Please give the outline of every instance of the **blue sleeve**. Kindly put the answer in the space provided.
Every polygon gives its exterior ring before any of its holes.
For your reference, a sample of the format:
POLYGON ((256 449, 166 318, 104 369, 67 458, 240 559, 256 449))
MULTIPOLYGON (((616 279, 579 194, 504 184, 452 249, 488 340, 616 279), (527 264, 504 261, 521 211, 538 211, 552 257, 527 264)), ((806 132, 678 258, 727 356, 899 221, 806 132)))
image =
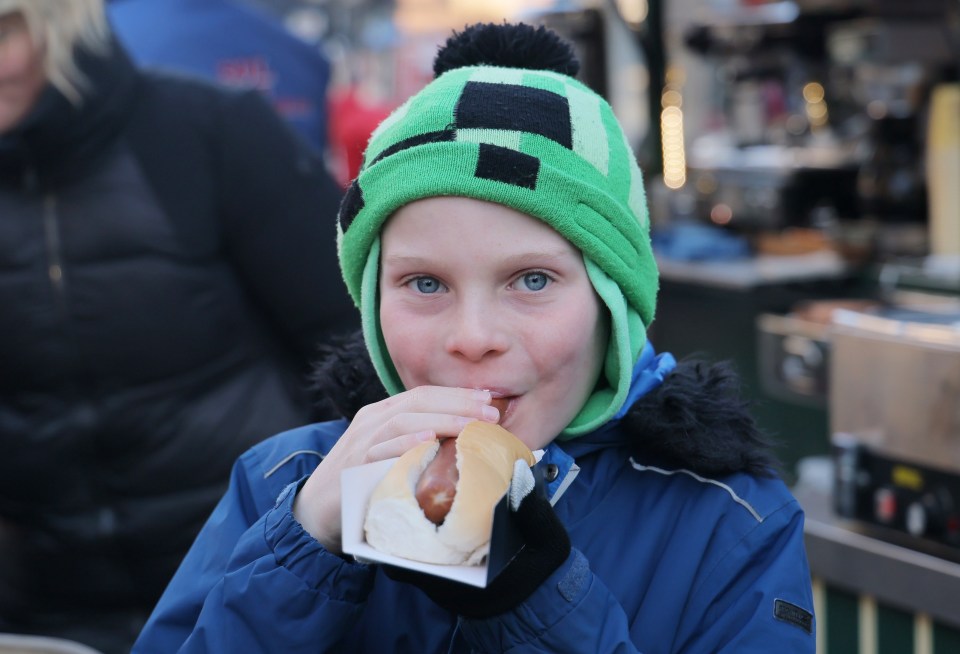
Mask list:
POLYGON ((473 651, 499 651, 514 654, 526 653, 561 654, 569 653, 600 654, 611 652, 627 654, 639 651, 632 642, 628 620, 622 608, 600 579, 593 574, 586 559, 578 550, 574 549, 566 562, 521 605, 508 613, 485 620, 462 620, 459 628, 473 651))
MULTIPOLYGON (((461 633, 475 651, 501 651, 510 653, 595 654, 609 653, 626 654, 655 650, 699 654, 769 654, 773 645, 779 654, 815 654, 815 630, 811 611, 809 625, 800 624, 806 607, 812 607, 812 592, 803 541, 803 515, 794 501, 764 521, 700 576, 676 633, 639 633, 615 597, 590 568, 586 558, 575 549, 566 563, 517 609, 487 620, 461 620, 461 633), (793 606, 779 617, 774 610, 779 600, 793 606)), ((655 596, 644 601, 656 602, 655 596)))
POLYGON ((372 587, 374 572, 367 566, 349 562, 326 551, 293 517, 292 506, 299 484, 290 484, 261 516, 241 461, 234 468, 229 489, 200 533, 153 612, 133 648, 132 653, 213 652, 338 652, 338 642, 354 626, 372 587))
POLYGON ((770 652, 773 643, 778 654, 814 654, 816 646, 811 579, 804 544, 803 513, 796 501, 792 500, 765 518, 711 568, 694 589, 676 640, 678 651, 726 654, 761 654, 770 652))

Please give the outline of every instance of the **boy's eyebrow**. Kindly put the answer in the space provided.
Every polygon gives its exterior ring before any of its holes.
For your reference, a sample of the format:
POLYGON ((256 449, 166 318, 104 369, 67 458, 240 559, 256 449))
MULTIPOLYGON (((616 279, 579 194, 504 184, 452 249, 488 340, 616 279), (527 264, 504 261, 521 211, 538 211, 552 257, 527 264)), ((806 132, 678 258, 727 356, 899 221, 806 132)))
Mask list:
MULTIPOLYGON (((544 266, 548 266, 555 262, 559 263, 570 257, 570 251, 566 249, 555 249, 551 250, 540 250, 513 254, 503 259, 503 263, 508 267, 518 268, 544 266)), ((383 263, 406 266, 424 266, 438 263, 436 259, 429 256, 394 254, 383 257, 383 263)))
POLYGON ((399 266, 406 268, 414 268, 425 267, 430 264, 433 260, 428 257, 407 255, 390 255, 382 257, 381 264, 381 268, 388 264, 399 266))
POLYGON ((509 267, 520 268, 535 267, 555 265, 570 259, 570 251, 565 249, 557 249, 553 250, 541 250, 515 254, 504 259, 504 261, 509 267))

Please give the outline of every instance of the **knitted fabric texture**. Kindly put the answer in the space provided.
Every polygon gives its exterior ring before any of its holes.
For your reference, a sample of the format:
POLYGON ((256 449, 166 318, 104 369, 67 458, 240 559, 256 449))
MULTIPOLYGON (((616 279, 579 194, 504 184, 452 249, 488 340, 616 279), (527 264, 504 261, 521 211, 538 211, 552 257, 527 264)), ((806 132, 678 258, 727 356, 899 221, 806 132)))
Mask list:
POLYGON ((365 337, 378 373, 391 395, 404 390, 384 347, 378 319, 377 294, 380 230, 394 211, 415 200, 437 196, 460 196, 502 204, 546 222, 583 252, 592 283, 612 313, 612 333, 604 373, 606 382, 564 433, 566 438, 590 431, 614 414, 625 400, 633 367, 645 341, 645 329, 653 320, 658 284, 658 273, 650 245, 649 222, 641 173, 620 125, 605 100, 572 77, 551 71, 483 66, 468 66, 444 72, 390 115, 371 136, 362 169, 343 199, 338 222, 338 243, 341 269, 351 297, 361 310, 365 337))

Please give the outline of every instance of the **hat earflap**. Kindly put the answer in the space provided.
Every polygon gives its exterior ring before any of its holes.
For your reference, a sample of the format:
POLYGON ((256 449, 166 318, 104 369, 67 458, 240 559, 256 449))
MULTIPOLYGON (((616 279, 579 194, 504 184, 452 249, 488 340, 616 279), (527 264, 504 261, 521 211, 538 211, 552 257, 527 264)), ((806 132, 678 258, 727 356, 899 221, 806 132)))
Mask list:
POLYGON ((608 309, 610 320, 610 332, 602 376, 598 381, 596 389, 572 421, 560 434, 559 440, 568 440, 593 431, 612 419, 622 407, 627 399, 633 377, 633 369, 646 342, 646 330, 638 313, 627 301, 620 287, 592 260, 584 255, 584 261, 588 275, 595 290, 608 309))
POLYGON ((389 355, 383 336, 379 318, 379 264, 381 245, 380 238, 378 235, 372 244, 364 267, 361 284, 361 301, 360 305, 362 330, 367 349, 376 372, 388 394, 392 396, 404 391, 403 385, 389 355))

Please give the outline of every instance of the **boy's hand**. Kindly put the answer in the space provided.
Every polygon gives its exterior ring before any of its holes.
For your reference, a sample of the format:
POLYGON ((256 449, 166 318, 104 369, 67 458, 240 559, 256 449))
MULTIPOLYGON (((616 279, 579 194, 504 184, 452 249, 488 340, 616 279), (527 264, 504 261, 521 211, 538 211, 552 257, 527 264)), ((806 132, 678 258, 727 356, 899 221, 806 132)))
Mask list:
POLYGON ((421 386, 367 406, 358 411, 348 428, 323 459, 297 495, 293 508, 295 519, 330 552, 341 553, 341 472, 347 468, 399 456, 422 442, 445 436, 455 436, 472 420, 498 421, 499 411, 490 405, 492 398, 488 391, 460 388, 421 386))
POLYGON ((537 492, 531 470, 524 461, 516 461, 510 491, 510 506, 525 544, 518 554, 494 580, 490 585, 482 589, 433 576, 384 565, 385 573, 394 580, 412 584, 420 588, 438 605, 466 618, 483 619, 508 611, 525 601, 567 558, 572 550, 568 534, 547 499, 537 492))

